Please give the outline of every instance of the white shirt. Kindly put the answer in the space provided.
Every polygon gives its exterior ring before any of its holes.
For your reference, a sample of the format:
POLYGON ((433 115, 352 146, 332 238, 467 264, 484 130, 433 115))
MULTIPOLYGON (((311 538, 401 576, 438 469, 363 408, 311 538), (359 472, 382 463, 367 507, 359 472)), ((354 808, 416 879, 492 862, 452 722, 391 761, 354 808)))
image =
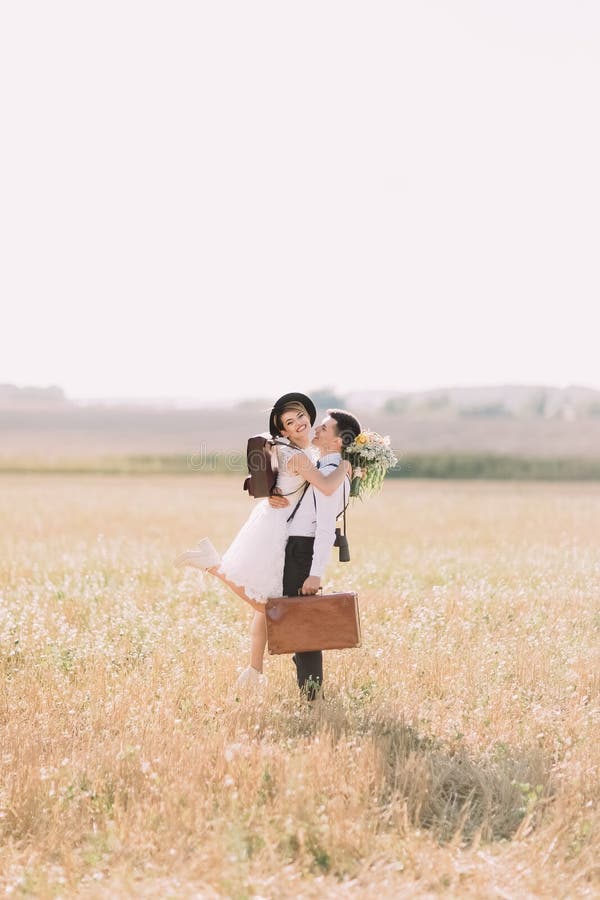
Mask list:
MULTIPOLYGON (((351 481, 347 477, 331 496, 327 496, 311 485, 307 489, 294 517, 288 525, 288 536, 306 536, 315 537, 310 575, 321 578, 328 563, 335 536, 336 518, 344 510, 344 489, 346 501, 348 501, 351 481)), ((331 474, 334 467, 341 463, 341 453, 335 452, 323 456, 320 461, 320 468, 325 475, 331 474)))

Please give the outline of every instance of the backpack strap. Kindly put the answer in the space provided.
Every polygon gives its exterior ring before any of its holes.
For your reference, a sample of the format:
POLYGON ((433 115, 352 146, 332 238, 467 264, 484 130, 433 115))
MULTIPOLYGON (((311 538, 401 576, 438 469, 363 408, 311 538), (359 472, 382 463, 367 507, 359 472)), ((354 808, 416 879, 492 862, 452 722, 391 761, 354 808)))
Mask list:
MULTIPOLYGON (((276 438, 274 438, 271 442, 273 446, 279 446, 286 447, 293 450, 297 454, 302 452, 301 448, 297 448, 289 443, 276 438)), ((289 522, 293 517, 309 485, 309 481, 305 481, 304 486, 304 490, 293 512, 287 521, 289 522)), ((287 497, 297 492, 298 488, 285 494, 278 494, 275 496, 287 497)))
MULTIPOLYGON (((302 493, 293 510, 289 517, 287 518, 286 523, 289 523, 294 517, 304 497, 309 486, 309 482, 306 480, 302 493)), ((286 495, 281 495, 284 496, 286 495)))

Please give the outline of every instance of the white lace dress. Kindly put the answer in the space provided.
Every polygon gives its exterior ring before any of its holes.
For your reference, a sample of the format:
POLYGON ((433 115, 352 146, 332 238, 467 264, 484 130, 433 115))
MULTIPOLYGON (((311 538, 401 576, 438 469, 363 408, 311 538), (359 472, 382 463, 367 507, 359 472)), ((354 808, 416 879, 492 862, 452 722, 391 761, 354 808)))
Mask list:
POLYGON ((222 557, 219 570, 233 583, 244 588, 246 595, 252 599, 261 600, 282 595, 283 585, 283 572, 287 534, 287 521, 302 493, 305 483, 301 476, 286 473, 287 461, 294 454, 304 451, 314 463, 310 448, 299 450, 283 445, 276 445, 278 465, 277 487, 286 495, 290 505, 281 509, 271 508, 267 498, 258 501, 249 517, 222 557))

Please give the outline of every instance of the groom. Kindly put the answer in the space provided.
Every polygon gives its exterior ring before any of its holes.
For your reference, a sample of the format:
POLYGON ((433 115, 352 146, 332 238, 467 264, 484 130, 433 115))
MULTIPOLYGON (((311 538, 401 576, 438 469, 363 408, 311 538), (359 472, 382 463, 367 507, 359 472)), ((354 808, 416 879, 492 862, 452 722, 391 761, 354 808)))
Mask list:
MULTIPOLYGON (((347 477, 340 487, 329 497, 309 485, 289 522, 283 576, 283 595, 290 596, 316 594, 320 588, 323 574, 327 565, 335 538, 336 519, 343 510, 349 498, 350 482, 347 477)), ((321 454, 317 467, 330 470, 340 464, 342 457, 342 449, 352 443, 362 429, 358 421, 348 410, 328 409, 327 414, 316 428, 312 443, 321 454)), ((308 700, 314 700, 320 691, 323 680, 323 668, 322 651, 295 652, 293 659, 296 666, 298 687, 306 693, 308 700)), ((290 503, 286 498, 274 496, 268 500, 272 507, 285 507, 290 503)), ((287 395, 276 402, 271 415, 271 423, 275 419, 287 395)), ((309 405, 314 408, 308 397, 309 405)))

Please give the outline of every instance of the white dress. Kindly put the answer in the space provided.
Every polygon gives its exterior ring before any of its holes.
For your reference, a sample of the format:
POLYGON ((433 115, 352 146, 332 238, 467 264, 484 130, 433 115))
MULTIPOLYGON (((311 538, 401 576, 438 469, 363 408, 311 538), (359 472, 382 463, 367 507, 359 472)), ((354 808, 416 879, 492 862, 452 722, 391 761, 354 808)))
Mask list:
POLYGON ((306 481, 301 476, 287 473, 287 462, 292 455, 303 451, 314 462, 311 449, 300 450, 279 443, 276 447, 278 466, 277 486, 282 494, 286 495, 290 505, 282 509, 271 508, 267 498, 258 501, 249 517, 222 557, 219 570, 228 580, 243 588, 249 598, 259 600, 281 596, 283 589, 283 573, 287 532, 287 520, 301 496, 306 481))

